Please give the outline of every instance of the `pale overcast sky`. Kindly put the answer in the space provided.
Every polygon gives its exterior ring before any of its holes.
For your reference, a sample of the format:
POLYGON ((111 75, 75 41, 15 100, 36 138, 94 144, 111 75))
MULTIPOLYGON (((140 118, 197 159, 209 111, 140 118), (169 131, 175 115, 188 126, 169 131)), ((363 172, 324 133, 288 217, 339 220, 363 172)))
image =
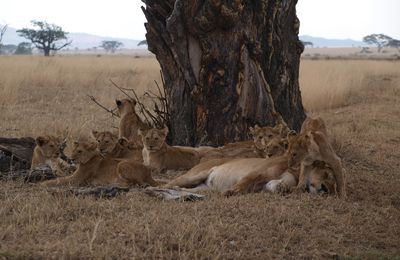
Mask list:
MULTIPOLYGON (((143 24, 146 20, 139 6, 143 5, 140 0, 69 0, 65 1, 51 0, 3 0, 0 6, 0 23, 8 23, 11 27, 20 28, 30 26, 30 20, 44 20, 62 26, 67 32, 82 32, 104 36, 138 39, 144 39, 145 31, 143 24)), ((400 0, 299 0, 297 7, 298 15, 301 21, 300 35, 304 34, 329 38, 350 38, 359 40, 364 36, 371 33, 382 33, 400 39, 400 0)))

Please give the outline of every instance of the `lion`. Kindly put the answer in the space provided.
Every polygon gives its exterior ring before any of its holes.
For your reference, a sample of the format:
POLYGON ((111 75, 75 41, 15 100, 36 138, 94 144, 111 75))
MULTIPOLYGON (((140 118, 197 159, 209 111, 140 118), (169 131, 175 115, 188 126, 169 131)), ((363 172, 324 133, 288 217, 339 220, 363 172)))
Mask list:
MULTIPOLYGON (((242 177, 244 180, 248 172, 259 164, 269 163, 267 159, 252 158, 244 159, 220 158, 222 159, 215 159, 203 162, 197 165, 184 174, 171 181, 162 187, 169 188, 177 187, 191 189, 191 191, 196 191, 204 189, 215 189, 224 192, 232 188, 234 183, 239 181, 242 177), (231 168, 232 172, 224 171, 218 168, 214 169, 217 166, 222 166, 226 164, 228 165, 233 164, 231 168), (242 168, 247 164, 249 166, 248 170, 242 168), (235 164, 237 160, 240 165, 235 164)), ((283 173, 281 178, 276 178, 273 171, 270 171, 264 181, 267 185, 261 188, 272 192, 285 191, 289 190, 290 187, 295 185, 296 177, 292 178, 292 175, 283 173)), ((270 158, 275 157, 281 157, 284 150, 284 147, 278 149, 274 148, 269 150, 269 154, 270 158)), ((271 143, 274 147, 277 138, 273 138, 267 145, 271 143)), ((279 171, 275 173, 279 176, 279 171)), ((286 166, 287 164, 287 157, 286 159, 286 166)), ((254 189, 258 191, 261 189, 254 189)))
POLYGON ((96 140, 98 142, 97 146, 100 153, 104 156, 113 158, 132 159, 141 162, 143 161, 142 154, 142 146, 136 146, 125 138, 124 137, 120 138, 116 135, 109 131, 101 131, 103 132, 96 131, 92 131, 92 135, 96 140))
POLYGON ((125 138, 134 143, 134 145, 141 145, 141 139, 138 133, 138 129, 146 130, 150 128, 140 119, 135 110, 136 101, 132 99, 123 99, 121 100, 116 100, 117 108, 118 108, 118 112, 121 118, 119 126, 119 138, 125 137, 125 138))
POLYGON ((45 164, 49 165, 53 169, 54 169, 58 159, 61 154, 61 150, 63 145, 63 141, 61 137, 57 137, 52 135, 48 135, 44 136, 39 136, 35 139, 36 145, 34 149, 31 164, 31 170, 41 165, 45 164))
POLYGON ((310 180, 319 174, 320 181, 322 184, 325 180, 329 183, 332 175, 333 175, 335 182, 336 188, 330 190, 342 197, 346 197, 345 180, 345 176, 341 162, 341 160, 336 154, 327 139, 326 135, 322 132, 317 131, 315 132, 309 132, 294 136, 289 137, 289 147, 287 153, 289 157, 289 167, 300 168, 299 181, 297 187, 298 190, 303 190, 308 187, 310 180), (326 167, 320 167, 321 164, 315 162, 323 162, 326 167), (330 174, 326 174, 329 169, 330 174))
POLYGON ((71 157, 78 165, 77 170, 72 175, 58 178, 43 182, 43 186, 75 186, 98 185, 109 185, 114 184, 124 186, 138 185, 143 186, 145 185, 156 186, 160 184, 152 178, 151 171, 148 167, 144 166, 142 163, 131 160, 124 160, 113 158, 103 157, 98 150, 96 142, 74 142, 74 145, 71 157))
POLYGON ((267 142, 264 138, 261 143, 261 145, 265 148, 263 149, 266 156, 266 157, 271 158, 275 156, 282 155, 286 152, 286 150, 288 147, 288 142, 286 138, 282 138, 281 136, 276 136, 267 142))
POLYGON ((164 172, 167 170, 187 170, 191 168, 200 162, 200 156, 198 152, 194 150, 190 150, 185 147, 182 148, 178 146, 170 146, 165 142, 168 132, 168 128, 166 127, 162 129, 139 130, 139 135, 141 136, 144 148, 142 149, 144 164, 153 168, 159 172, 164 172))

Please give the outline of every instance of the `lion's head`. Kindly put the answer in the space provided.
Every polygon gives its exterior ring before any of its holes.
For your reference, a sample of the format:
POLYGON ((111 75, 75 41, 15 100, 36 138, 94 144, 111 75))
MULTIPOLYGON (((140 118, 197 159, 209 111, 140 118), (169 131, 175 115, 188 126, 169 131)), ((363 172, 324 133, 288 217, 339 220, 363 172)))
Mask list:
POLYGON ((37 136, 36 141, 37 149, 39 149, 45 158, 52 159, 59 157, 62 150, 63 150, 64 146, 64 145, 63 141, 61 137, 57 137, 50 135, 46 135, 48 136, 37 136))
POLYGON ((336 182, 332 168, 329 165, 322 161, 315 161, 312 165, 312 170, 305 175, 305 182, 306 184, 304 188, 308 192, 314 194, 319 194, 323 193, 328 194, 336 194, 336 182))
POLYGON ((301 162, 308 164, 310 164, 314 161, 320 159, 319 148, 313 137, 312 131, 307 133, 298 135, 293 134, 289 134, 288 139, 289 144, 287 154, 289 157, 289 162, 288 160, 289 167, 299 167, 301 162))
POLYGON ((71 155, 71 159, 77 163, 82 164, 86 163, 96 155, 98 154, 97 146, 97 142, 74 142, 73 149, 71 155))
POLYGON ((143 130, 139 130, 138 133, 141 136, 144 147, 149 151, 159 151, 164 144, 168 133, 168 128, 166 127, 162 129, 157 129, 143 130))
POLYGON ((275 156, 279 156, 284 154, 285 153, 288 146, 288 144, 287 139, 281 138, 280 136, 276 136, 273 138, 268 142, 267 142, 263 139, 262 143, 264 146, 264 150, 267 157, 270 158, 275 156))
POLYGON ((92 131, 92 136, 96 139, 99 152, 103 154, 108 154, 112 152, 115 148, 119 141, 118 136, 108 131, 99 132, 97 131, 92 131))
POLYGON ((135 109, 136 101, 132 99, 123 99, 119 100, 116 100, 116 103, 118 110, 119 115, 122 116, 126 114, 133 113, 135 113, 135 109))
POLYGON ((279 129, 271 127, 260 127, 256 124, 253 129, 253 127, 248 128, 250 129, 250 134, 252 135, 255 147, 260 150, 264 150, 265 144, 263 146, 263 142, 267 143, 273 138, 276 136, 280 135, 279 129))

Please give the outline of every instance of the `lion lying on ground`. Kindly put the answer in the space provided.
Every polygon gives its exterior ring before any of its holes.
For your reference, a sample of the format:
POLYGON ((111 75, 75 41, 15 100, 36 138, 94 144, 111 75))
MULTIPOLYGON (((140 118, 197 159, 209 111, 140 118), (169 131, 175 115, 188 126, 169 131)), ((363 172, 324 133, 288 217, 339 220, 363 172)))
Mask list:
POLYGON ((112 158, 131 159, 136 161, 143 162, 142 153, 142 146, 135 147, 133 143, 128 141, 126 138, 122 137, 123 138, 118 138, 118 136, 108 131, 99 132, 97 131, 92 131, 92 136, 96 139, 99 152, 104 156, 112 158))
MULTIPOLYGON (((283 165, 282 169, 278 169, 275 163, 279 164, 280 160, 253 158, 242 159, 223 158, 219 159, 215 159, 203 162, 197 165, 183 175, 171 181, 162 187, 169 188, 178 187, 191 189, 191 191, 196 191, 204 189, 213 189, 223 192, 228 190, 254 170, 260 168, 268 172, 267 177, 262 186, 253 191, 258 191, 264 189, 274 192, 287 190, 289 186, 294 186, 296 183, 296 175, 293 180, 289 174, 284 174, 282 170, 287 169, 287 157, 286 161, 283 165), (263 185, 275 179, 279 180, 278 182, 264 186, 263 185), (272 166, 276 168, 269 168, 272 166)), ((271 149, 270 157, 276 156, 280 157, 284 148, 280 149, 271 149)))
MULTIPOLYGON (((195 147, 181 147, 181 149, 193 151, 197 151, 201 158, 201 162, 214 159, 223 158, 229 158, 233 159, 238 158, 266 158, 265 144, 274 138, 278 140, 281 135, 281 126, 271 127, 259 127, 257 124, 254 128, 252 127, 249 128, 253 140, 244 141, 232 143, 229 143, 223 146, 214 148, 214 147, 205 146, 195 147)), ((279 148, 276 145, 275 148, 279 148)), ((272 147, 272 143, 271 145, 270 150, 272 147)))
POLYGON ((158 129, 143 130, 139 130, 139 135, 141 136, 144 148, 142 152, 143 154, 144 164, 153 168, 159 172, 164 172, 167 170, 186 170, 191 168, 200 162, 200 156, 198 152, 184 148, 176 146, 169 146, 165 141, 166 137, 168 133, 168 127, 160 130, 158 129))
POLYGON ((40 136, 36 138, 36 145, 34 149, 31 164, 31 170, 44 165, 48 165, 56 175, 61 176, 69 175, 76 169, 74 165, 71 165, 64 161, 62 156, 66 156, 63 154, 66 144, 62 137, 57 137, 50 135, 45 136, 40 136))
POLYGON ((97 144, 94 142, 75 142, 72 153, 71 158, 79 164, 77 170, 70 176, 62 177, 44 182, 43 185, 48 186, 55 186, 70 185, 74 186, 97 185, 108 185, 115 184, 124 186, 137 185, 147 185, 156 186, 160 184, 152 178, 150 169, 142 164, 131 160, 124 160, 106 157, 102 156, 97 149, 97 144))
POLYGON ((139 129, 145 130, 149 128, 140 118, 136 113, 135 109, 136 101, 129 99, 124 99, 120 100, 116 100, 118 111, 121 118, 119 126, 119 138, 124 137, 130 141, 132 141, 135 146, 141 146, 141 139, 138 133, 139 129))

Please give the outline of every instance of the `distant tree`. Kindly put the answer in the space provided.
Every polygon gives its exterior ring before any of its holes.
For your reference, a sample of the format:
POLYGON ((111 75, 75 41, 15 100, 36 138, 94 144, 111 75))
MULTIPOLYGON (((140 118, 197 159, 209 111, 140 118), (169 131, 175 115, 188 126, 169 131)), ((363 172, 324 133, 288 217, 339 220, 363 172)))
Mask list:
POLYGON ((8 27, 8 25, 6 24, 4 25, 0 25, 0 53, 1 55, 1 50, 3 45, 2 43, 3 37, 8 27))
POLYGON ((108 52, 115 53, 115 51, 120 47, 124 45, 121 42, 117 41, 102 41, 101 45, 99 46, 103 48, 108 52))
POLYGON ((27 42, 22 42, 20 43, 19 43, 14 53, 16 55, 30 55, 32 54, 32 50, 31 43, 27 42))
POLYGON ((400 53, 400 40, 392 39, 390 40, 389 40, 387 44, 384 46, 387 47, 396 48, 400 53))
POLYGON ((147 45, 147 40, 144 40, 140 41, 137 45, 137 46, 146 45, 147 45))
POLYGON ((312 47, 314 46, 313 43, 314 42, 306 41, 302 41, 302 42, 304 46, 305 47, 309 47, 307 46, 312 47))
POLYGON ((392 38, 386 35, 382 34, 370 34, 372 35, 368 35, 363 38, 363 42, 364 42, 369 45, 376 45, 378 49, 378 52, 381 52, 382 48, 385 47, 392 38))
POLYGON ((44 56, 49 56, 51 51, 57 51, 71 44, 73 41, 68 41, 67 32, 63 31, 61 27, 53 24, 48 24, 47 22, 31 20, 32 25, 38 29, 34 29, 24 28, 17 31, 21 37, 23 37, 31 41, 36 47, 44 52, 44 56), (56 43, 61 40, 65 40, 65 42, 60 44, 56 43))
POLYGON ((17 48, 17 45, 11 44, 6 44, 2 46, 2 53, 5 54, 13 54, 17 48))

